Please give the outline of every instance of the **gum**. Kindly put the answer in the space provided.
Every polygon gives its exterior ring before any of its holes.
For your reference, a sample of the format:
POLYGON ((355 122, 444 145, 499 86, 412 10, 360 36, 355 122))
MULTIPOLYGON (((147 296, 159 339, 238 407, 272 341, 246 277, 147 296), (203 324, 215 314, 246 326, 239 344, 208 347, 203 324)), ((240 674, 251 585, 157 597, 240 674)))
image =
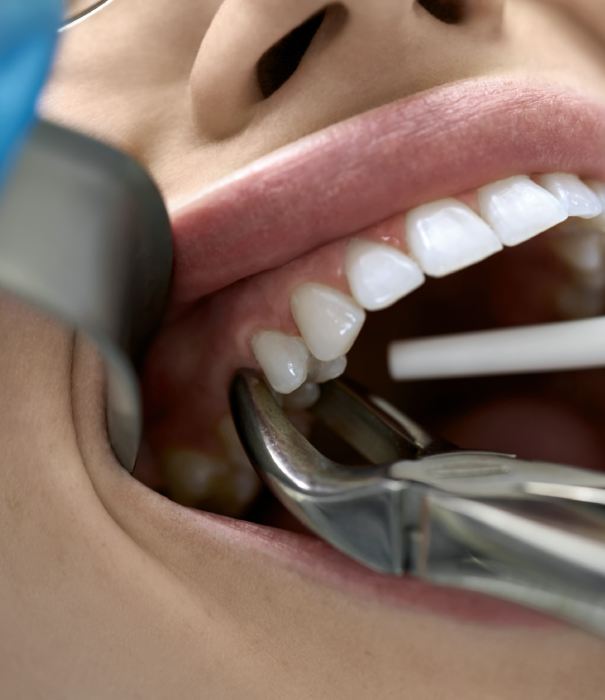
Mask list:
MULTIPOLYGON (((156 340, 149 353, 144 370, 144 391, 149 439, 155 450, 185 446, 213 453, 221 450, 217 435, 217 425, 228 411, 228 388, 231 377, 240 367, 259 367, 250 349, 250 340, 257 331, 267 329, 298 335, 289 307, 291 293, 299 285, 306 282, 317 282, 349 294, 344 268, 345 252, 349 239, 341 239, 317 249, 281 267, 241 281, 202 300, 184 316, 172 320, 156 340)), ((404 215, 400 214, 359 234, 363 239, 385 243, 407 252, 403 241, 404 215)))

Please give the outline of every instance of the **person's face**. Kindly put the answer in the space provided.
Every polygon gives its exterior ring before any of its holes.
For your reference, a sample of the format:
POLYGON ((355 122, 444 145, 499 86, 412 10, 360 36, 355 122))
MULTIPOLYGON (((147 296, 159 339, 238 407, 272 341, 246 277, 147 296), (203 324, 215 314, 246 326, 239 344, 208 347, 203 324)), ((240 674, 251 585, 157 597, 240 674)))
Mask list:
MULTIPOLYGON (((347 245, 354 234, 407 254, 413 246, 402 234, 405 212, 447 197, 462 197, 472 210, 478 207, 477 189, 513 176, 565 172, 605 183, 605 18, 601 0, 346 0, 328 5, 312 0, 118 0, 64 35, 55 73, 42 105, 46 116, 100 138, 134 155, 151 170, 166 198, 175 229, 176 266, 171 318, 151 349, 145 374, 149 422, 143 480, 179 501, 228 513, 243 511, 257 486, 238 458, 232 435, 225 439, 226 387, 234 369, 256 363, 250 342, 262 329, 302 336, 314 353, 330 360, 321 308, 344 314, 342 293, 349 294, 347 245), (301 296, 293 317, 289 301, 305 283, 322 283, 340 294, 313 304, 301 296), (275 156, 269 154, 311 135, 275 156)), ((159 697, 180 693, 210 697, 532 697, 596 696, 604 679, 601 642, 575 631, 481 598, 434 591, 420 584, 390 581, 344 561, 312 538, 183 509, 122 473, 91 429, 84 452, 89 480, 75 479, 72 488, 86 517, 61 565, 64 574, 51 612, 45 612, 42 635, 52 628, 60 641, 39 663, 50 672, 62 669, 60 657, 85 646, 94 657, 66 681, 71 689, 100 688, 108 675, 114 688, 159 697), (65 635, 52 626, 70 609, 78 610, 73 631, 65 635)), ((508 443, 481 447, 518 450, 522 423, 544 423, 535 456, 593 466, 605 465, 605 445, 594 422, 560 402, 517 389, 505 399, 471 407, 467 419, 439 416, 443 427, 459 440, 498 435, 509 417, 508 443)), ((518 259, 522 281, 505 287, 513 257, 490 268, 490 315, 492 322, 536 322, 560 315, 519 297, 535 292, 527 278, 535 276, 549 290, 556 284, 535 261, 545 248, 528 246, 518 259)), ((426 329, 454 287, 444 280, 405 316, 426 329)), ((378 374, 380 325, 373 338, 360 337, 373 356, 370 363, 353 358, 353 373, 366 384, 378 374)), ((47 498, 55 498, 58 528, 71 528, 74 515, 48 473, 47 498)), ((281 351, 273 345, 261 359, 279 364, 281 351)), ((348 311, 356 324, 362 311, 347 295, 348 311)), ((100 413, 81 409, 101 426, 100 413)), ((389 318, 403 334, 397 310, 389 318)), ((36 552, 39 563, 51 546, 36 552)), ((485 275, 468 284, 487 284, 485 275)))

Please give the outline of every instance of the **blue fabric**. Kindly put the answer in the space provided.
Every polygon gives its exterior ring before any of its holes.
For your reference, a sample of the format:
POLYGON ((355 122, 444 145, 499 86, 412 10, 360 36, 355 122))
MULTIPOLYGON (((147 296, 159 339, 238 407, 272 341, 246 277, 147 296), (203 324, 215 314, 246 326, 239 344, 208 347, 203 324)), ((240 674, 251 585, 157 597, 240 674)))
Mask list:
POLYGON ((36 99, 48 72, 63 8, 63 0, 0 0, 0 188, 34 117, 36 99))

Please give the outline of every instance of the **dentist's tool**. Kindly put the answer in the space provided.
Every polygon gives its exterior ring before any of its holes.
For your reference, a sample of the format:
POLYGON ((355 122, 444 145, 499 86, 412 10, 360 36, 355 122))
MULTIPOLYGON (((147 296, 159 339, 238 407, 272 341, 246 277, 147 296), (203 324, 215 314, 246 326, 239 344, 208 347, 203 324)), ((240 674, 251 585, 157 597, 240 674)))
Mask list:
POLYGON ((459 450, 427 434, 425 430, 381 400, 364 395, 337 380, 322 386, 322 395, 312 413, 372 464, 356 467, 338 464, 318 451, 290 422, 259 374, 245 369, 236 376, 232 388, 232 409, 240 437, 254 466, 270 489, 290 511, 320 537, 360 563, 379 572, 416 577, 432 583, 475 591, 518 603, 576 624, 605 638, 605 474, 541 462, 529 462, 507 455, 459 450))
POLYGON ((391 377, 397 380, 415 380, 568 370, 605 366, 605 317, 513 328, 438 336, 393 342, 388 349, 388 366, 391 377))

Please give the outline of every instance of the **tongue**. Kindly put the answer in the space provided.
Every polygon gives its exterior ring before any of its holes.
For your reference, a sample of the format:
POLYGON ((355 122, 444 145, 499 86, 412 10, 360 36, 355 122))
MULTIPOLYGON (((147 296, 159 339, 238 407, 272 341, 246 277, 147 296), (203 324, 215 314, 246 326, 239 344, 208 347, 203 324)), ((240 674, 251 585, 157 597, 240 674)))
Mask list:
POLYGON ((475 407, 464 416, 448 422, 441 430, 442 434, 456 444, 471 449, 486 449, 515 454, 523 458, 542 460, 605 471, 605 442, 595 424, 569 406, 553 401, 539 399, 528 396, 519 395, 504 399, 490 401, 475 407))

